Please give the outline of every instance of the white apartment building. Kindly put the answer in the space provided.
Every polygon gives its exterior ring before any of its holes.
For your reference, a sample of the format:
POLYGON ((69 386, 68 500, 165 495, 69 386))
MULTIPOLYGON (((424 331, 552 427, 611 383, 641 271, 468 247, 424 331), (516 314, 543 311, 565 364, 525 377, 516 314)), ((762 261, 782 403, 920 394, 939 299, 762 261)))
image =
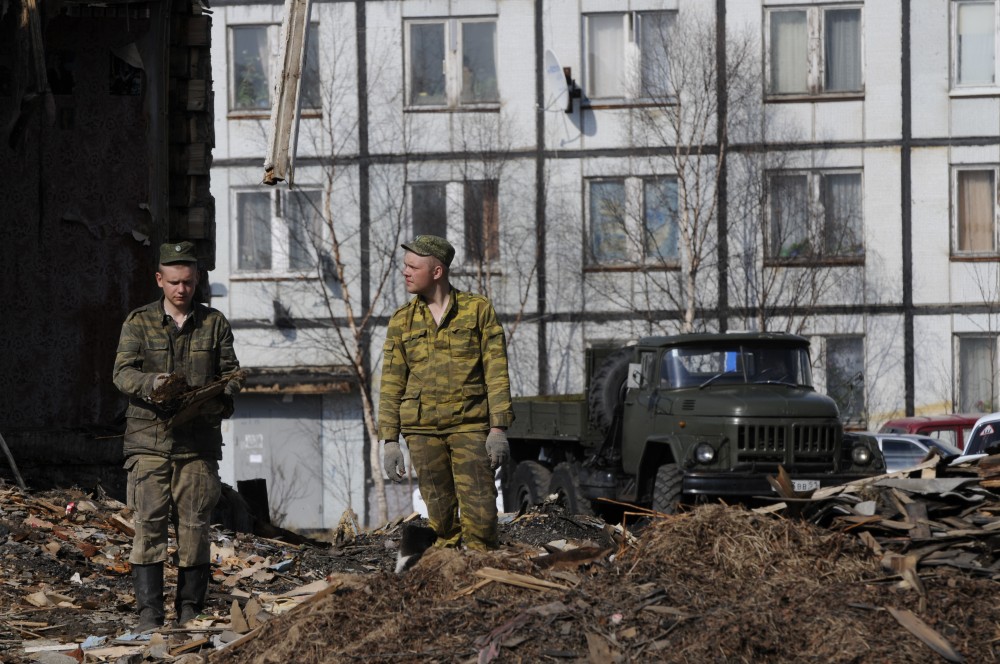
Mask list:
MULTIPOLYGON (((212 29, 216 141, 212 174, 218 246, 211 301, 233 321, 239 356, 253 377, 228 431, 224 479, 268 478, 273 511, 294 527, 332 528, 348 505, 370 522, 370 441, 366 439, 361 393, 349 367, 356 337, 377 388, 385 321, 406 298, 399 272, 399 242, 423 231, 446 235, 458 249, 452 275, 458 286, 490 294, 507 328, 515 395, 582 391, 584 348, 684 330, 772 329, 797 332, 811 338, 816 388, 837 398, 847 423, 872 428, 898 414, 997 410, 1000 284, 997 224, 1000 115, 998 0, 330 0, 313 0, 293 187, 261 185, 283 7, 279 2, 215 1, 212 29), (581 96, 560 95, 558 69, 566 67, 581 96)), ((408 492, 391 493, 390 513, 409 512, 408 492)))

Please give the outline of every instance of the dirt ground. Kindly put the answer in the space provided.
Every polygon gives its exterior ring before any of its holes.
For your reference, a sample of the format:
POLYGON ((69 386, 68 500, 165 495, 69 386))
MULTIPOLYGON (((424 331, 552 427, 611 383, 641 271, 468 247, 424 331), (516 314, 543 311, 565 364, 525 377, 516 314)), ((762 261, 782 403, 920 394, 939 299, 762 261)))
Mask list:
MULTIPOLYGON (((1000 656, 1000 607, 996 601, 998 538, 992 537, 996 500, 960 510, 963 519, 983 526, 973 538, 959 530, 937 540, 938 553, 946 544, 970 561, 965 567, 920 565, 915 574, 887 568, 885 550, 894 549, 897 562, 918 549, 886 516, 865 526, 879 538, 863 537, 856 518, 824 525, 722 505, 705 505, 675 515, 627 522, 627 530, 547 504, 520 517, 502 516, 500 550, 488 553, 432 549, 408 573, 394 574, 399 525, 342 538, 338 546, 291 545, 272 539, 215 530, 217 559, 205 618, 192 630, 168 629, 140 648, 122 641, 136 619, 126 561, 130 538, 110 524, 123 506, 71 491, 32 495, 0 489, 0 660, 7 662, 115 662, 122 664, 155 661, 242 663, 395 662, 991 662, 1000 656), (282 595, 309 588, 313 594, 295 604, 282 595), (237 630, 234 602, 251 624, 237 630), (69 515, 56 513, 72 503, 78 507, 69 515)), ((167 566, 167 605, 172 601, 174 570, 167 566)), ((890 496, 879 502, 881 510, 892 510, 890 496)))

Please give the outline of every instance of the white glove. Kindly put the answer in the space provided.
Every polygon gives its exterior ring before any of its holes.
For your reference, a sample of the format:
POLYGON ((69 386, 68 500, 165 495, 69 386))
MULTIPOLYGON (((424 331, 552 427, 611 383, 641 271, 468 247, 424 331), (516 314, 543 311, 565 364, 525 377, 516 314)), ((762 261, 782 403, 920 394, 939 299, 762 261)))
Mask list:
POLYGON ((152 391, 155 391, 161 387, 169 378, 170 374, 162 373, 155 376, 152 387, 152 391))
POLYGON ((485 445, 487 453, 489 457, 491 470, 495 470, 506 462, 510 455, 510 448, 506 433, 502 430, 491 430, 487 437, 485 445))
POLYGON ((398 441, 386 441, 383 446, 383 464, 387 477, 398 484, 406 474, 406 470, 404 462, 404 457, 400 445, 398 441))

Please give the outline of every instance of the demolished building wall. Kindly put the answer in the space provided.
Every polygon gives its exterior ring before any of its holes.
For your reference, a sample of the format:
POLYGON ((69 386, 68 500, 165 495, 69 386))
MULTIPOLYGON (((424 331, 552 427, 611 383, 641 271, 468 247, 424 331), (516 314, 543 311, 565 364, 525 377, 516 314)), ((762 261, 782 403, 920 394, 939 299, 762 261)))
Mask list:
POLYGON ((209 188, 212 136, 210 20, 199 1, 106 3, 13 1, 0 8, 0 159, 6 166, 7 184, 0 188, 0 211, 4 232, 0 247, 0 282, 6 306, 0 337, 0 429, 30 484, 124 480, 120 470, 121 439, 113 435, 123 429, 124 401, 110 381, 121 322, 128 311, 155 298, 155 249, 162 240, 195 240, 204 269, 214 269, 214 207, 209 188), (77 473, 63 451, 75 445, 103 471, 77 473))

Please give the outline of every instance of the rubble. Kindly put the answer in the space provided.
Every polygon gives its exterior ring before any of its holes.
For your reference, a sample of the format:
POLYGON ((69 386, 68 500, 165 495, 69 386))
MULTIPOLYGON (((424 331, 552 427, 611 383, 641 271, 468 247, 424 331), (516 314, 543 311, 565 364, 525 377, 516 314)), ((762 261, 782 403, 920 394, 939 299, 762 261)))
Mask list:
MULTIPOLYGON (((552 503, 522 515, 501 515, 501 549, 489 553, 431 548, 407 573, 393 572, 402 519, 370 532, 357 529, 356 518, 346 514, 328 547, 214 530, 213 579, 207 612, 189 629, 168 628, 139 640, 127 630, 134 623, 128 565, 127 511, 120 503, 69 492, 32 496, 15 489, 0 489, 0 541, 4 541, 0 583, 0 660, 9 661, 242 663, 574 661, 757 662, 994 661, 1000 653, 1000 609, 993 600, 1000 567, 1000 497, 992 491, 1000 477, 1000 456, 954 466, 935 458, 912 470, 804 495, 791 492, 780 475, 774 480, 782 501, 755 509, 717 504, 701 505, 674 515, 629 514, 626 529, 590 516, 569 515, 552 503)), ((173 577, 168 571, 168 612, 173 577)))

